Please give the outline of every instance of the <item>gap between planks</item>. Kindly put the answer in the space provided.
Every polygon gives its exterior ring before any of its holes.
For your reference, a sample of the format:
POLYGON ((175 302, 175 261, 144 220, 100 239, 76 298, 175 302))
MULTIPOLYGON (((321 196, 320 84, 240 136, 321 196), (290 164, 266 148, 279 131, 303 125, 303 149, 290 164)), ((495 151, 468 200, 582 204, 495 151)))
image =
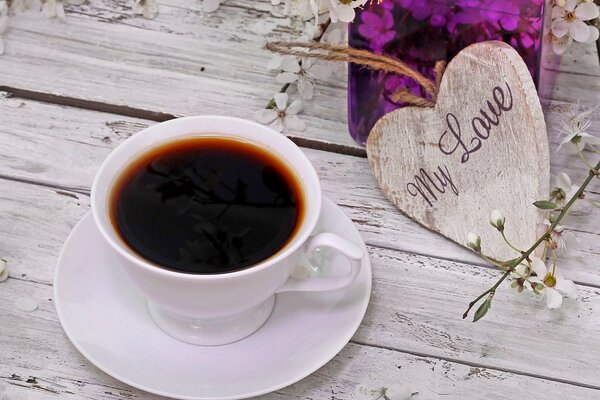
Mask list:
POLYGON ((506 368, 497 367, 489 365, 460 360, 450 357, 444 357, 428 355, 424 353, 411 351, 410 350, 395 348, 383 345, 375 345, 351 339, 350 342, 358 345, 375 348, 379 348, 400 353, 412 355, 418 357, 433 358, 453 363, 462 364, 470 367, 477 368, 500 371, 502 372, 550 381, 585 388, 596 390, 600 390, 600 386, 593 385, 566 380, 558 378, 554 378, 532 373, 524 372, 506 368))
MULTIPOLYGON (((6 92, 5 96, 9 98, 17 98, 42 102, 51 104, 107 113, 142 119, 151 120, 157 122, 162 122, 181 117, 173 114, 136 108, 128 106, 89 100, 81 99, 73 97, 42 92, 35 91, 0 85, 0 92, 6 92)), ((363 158, 367 157, 365 149, 346 145, 325 142, 291 135, 286 136, 300 147, 331 152, 351 156, 363 158)))

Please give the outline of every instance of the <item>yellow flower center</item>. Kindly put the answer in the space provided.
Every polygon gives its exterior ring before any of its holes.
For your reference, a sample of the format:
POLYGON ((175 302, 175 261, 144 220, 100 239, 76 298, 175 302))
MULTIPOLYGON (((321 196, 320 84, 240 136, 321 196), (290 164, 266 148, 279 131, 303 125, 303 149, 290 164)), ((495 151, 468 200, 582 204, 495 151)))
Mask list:
POLYGON ((543 281, 546 286, 551 287, 551 288, 555 286, 557 282, 556 278, 553 276, 551 272, 548 272, 543 281))
POLYGON ((566 21, 570 23, 576 20, 576 17, 574 12, 572 11, 570 12, 566 12, 564 18, 566 21))

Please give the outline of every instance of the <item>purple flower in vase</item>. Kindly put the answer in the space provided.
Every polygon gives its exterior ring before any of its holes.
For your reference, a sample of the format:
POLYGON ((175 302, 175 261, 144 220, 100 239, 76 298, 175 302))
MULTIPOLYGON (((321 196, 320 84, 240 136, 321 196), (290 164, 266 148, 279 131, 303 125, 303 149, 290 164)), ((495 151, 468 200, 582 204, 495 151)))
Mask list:
POLYGON ((394 19, 392 14, 387 7, 379 7, 380 14, 373 11, 364 11, 361 15, 362 22, 358 27, 358 33, 369 41, 369 45, 371 50, 377 53, 381 53, 385 45, 395 38, 396 32, 394 29, 394 19))
POLYGON ((515 2, 508 2, 504 0, 492 0, 482 12, 481 14, 484 19, 490 22, 496 22, 500 24, 500 27, 506 31, 512 31, 516 30, 521 19, 520 14, 520 6, 515 2))

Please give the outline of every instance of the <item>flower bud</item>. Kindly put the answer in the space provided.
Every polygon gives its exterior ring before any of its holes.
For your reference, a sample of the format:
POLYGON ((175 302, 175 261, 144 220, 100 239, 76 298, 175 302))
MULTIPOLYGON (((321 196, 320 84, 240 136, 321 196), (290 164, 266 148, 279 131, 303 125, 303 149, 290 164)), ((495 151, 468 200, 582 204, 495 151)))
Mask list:
POLYGON ((504 230, 505 217, 500 210, 493 210, 490 214, 490 224, 494 227, 500 231, 504 230))
POLYGON ((467 246, 477 252, 481 252, 481 240, 479 236, 471 232, 471 233, 468 234, 467 241, 467 246))

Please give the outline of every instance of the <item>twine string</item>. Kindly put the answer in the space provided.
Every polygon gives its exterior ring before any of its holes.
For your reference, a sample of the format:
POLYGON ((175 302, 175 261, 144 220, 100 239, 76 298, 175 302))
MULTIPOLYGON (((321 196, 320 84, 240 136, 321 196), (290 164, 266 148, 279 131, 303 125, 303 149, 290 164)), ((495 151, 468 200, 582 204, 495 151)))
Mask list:
POLYGON ((434 67, 435 81, 431 80, 412 67, 401 61, 388 56, 378 54, 365 50, 356 49, 341 45, 316 42, 299 42, 273 41, 266 44, 266 49, 279 54, 333 61, 350 62, 373 69, 411 78, 417 82, 434 101, 415 95, 407 89, 402 89, 392 94, 391 99, 395 102, 401 101, 410 104, 422 107, 434 107, 439 87, 446 65, 446 61, 438 61, 434 67))

